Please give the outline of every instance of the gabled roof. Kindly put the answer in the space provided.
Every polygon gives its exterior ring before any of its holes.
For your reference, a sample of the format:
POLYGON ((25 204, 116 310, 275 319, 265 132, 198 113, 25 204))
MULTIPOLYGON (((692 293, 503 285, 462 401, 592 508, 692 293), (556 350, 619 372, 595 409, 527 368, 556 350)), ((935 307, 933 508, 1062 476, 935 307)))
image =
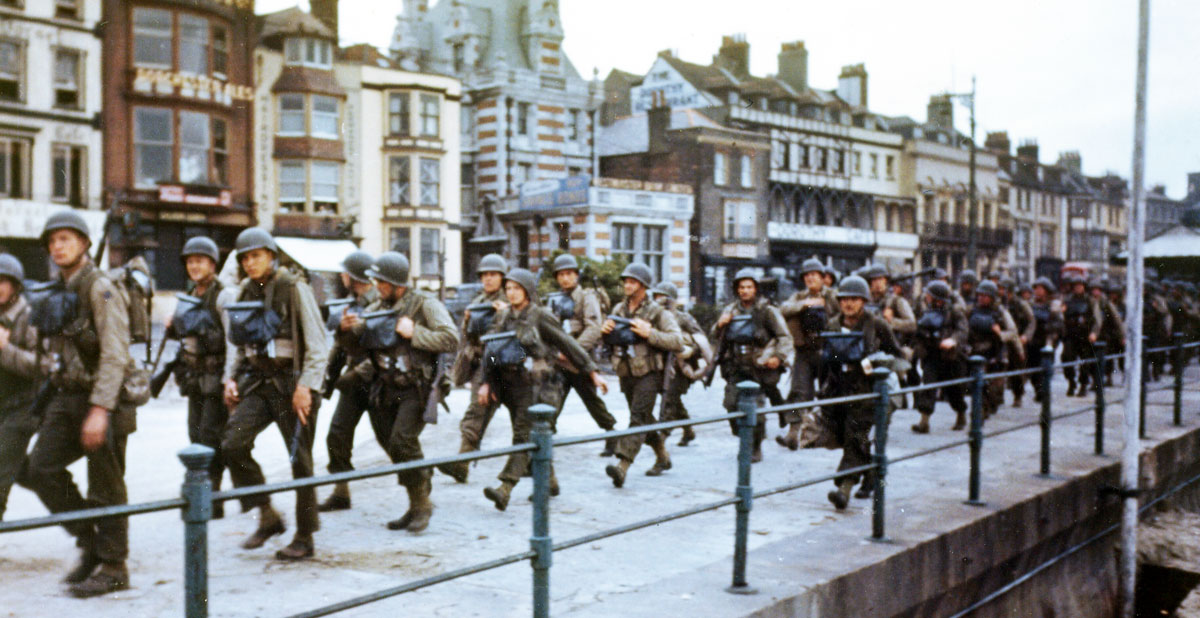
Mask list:
POLYGON ((309 35, 336 41, 337 37, 326 24, 316 17, 297 7, 287 9, 259 16, 259 28, 260 38, 267 39, 292 35, 309 35))
MULTIPOLYGON (((641 113, 617 119, 611 126, 599 128, 596 135, 596 143, 597 153, 601 156, 608 156, 647 152, 649 148, 649 131, 647 114, 641 113)), ((724 128, 721 124, 715 121, 698 109, 676 109, 671 112, 670 130, 701 127, 714 128, 724 128)))

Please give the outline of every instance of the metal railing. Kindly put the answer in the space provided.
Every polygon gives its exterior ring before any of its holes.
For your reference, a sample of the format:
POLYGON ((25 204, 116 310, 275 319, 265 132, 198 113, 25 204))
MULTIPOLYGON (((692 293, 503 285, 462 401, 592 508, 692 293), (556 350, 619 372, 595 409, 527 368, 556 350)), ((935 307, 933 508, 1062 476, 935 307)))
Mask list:
MULTIPOLYGON (((554 552, 728 506, 736 506, 731 593, 753 593, 746 576, 749 521, 753 500, 873 471, 871 540, 886 541, 886 478, 892 465, 966 445, 971 451, 966 505, 981 505, 981 464, 984 439, 1036 426, 1040 426, 1039 476, 1049 477, 1051 468, 1051 429, 1054 421, 1090 412, 1095 412, 1095 455, 1104 454, 1104 424, 1107 404, 1104 392, 1105 364, 1124 357, 1120 354, 1104 355, 1104 342, 1097 342, 1089 358, 1055 364, 1053 348, 1042 348, 1041 366, 986 374, 984 357, 969 358, 970 376, 893 390, 888 386, 889 369, 876 368, 871 375, 874 392, 770 407, 758 407, 759 386, 752 382, 739 382, 738 411, 711 417, 657 423, 597 434, 554 439, 551 427, 554 408, 537 404, 528 410, 533 419, 532 443, 274 483, 212 492, 207 470, 214 451, 194 443, 178 453, 186 469, 181 498, 97 508, 0 523, 0 534, 66 524, 180 509, 184 525, 184 614, 189 618, 203 618, 208 612, 207 526, 215 503, 432 468, 440 464, 477 461, 530 451, 534 486, 531 549, 296 614, 296 618, 324 616, 455 579, 527 560, 532 570, 533 616, 542 618, 550 616, 549 579, 554 552), (732 420, 738 421, 737 484, 732 497, 555 543, 550 535, 550 472, 554 448, 732 420), (761 416, 806 410, 817 407, 866 402, 874 403, 875 437, 871 463, 755 492, 751 480, 751 457, 754 446, 754 430, 761 416), (887 450, 890 397, 959 385, 971 386, 970 426, 966 437, 889 460, 887 450), (1037 420, 987 432, 983 431, 983 394, 986 381, 1041 373, 1041 410, 1037 420), (1050 393, 1054 370, 1066 367, 1091 368, 1096 386, 1093 404, 1053 414, 1050 393)), ((1146 392, 1174 389, 1172 425, 1182 425, 1183 368, 1188 350, 1200 350, 1200 342, 1188 343, 1177 333, 1172 345, 1146 349, 1145 358, 1171 353, 1173 380, 1169 385, 1150 388, 1142 380, 1141 425, 1144 434, 1146 392)))

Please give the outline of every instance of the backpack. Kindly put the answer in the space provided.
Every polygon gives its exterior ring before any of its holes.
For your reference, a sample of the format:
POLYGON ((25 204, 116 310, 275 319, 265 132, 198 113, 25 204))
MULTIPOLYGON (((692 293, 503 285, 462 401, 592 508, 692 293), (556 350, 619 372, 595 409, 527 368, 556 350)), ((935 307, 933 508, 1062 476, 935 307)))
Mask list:
POLYGON ((126 302, 128 311, 128 318, 131 343, 149 343, 151 334, 151 308, 154 291, 154 286, 148 265, 142 256, 137 256, 119 267, 109 270, 107 275, 126 302))
POLYGON ((608 315, 612 308, 612 302, 606 290, 603 287, 598 286, 584 290, 590 293, 595 294, 598 298, 602 315, 608 315))

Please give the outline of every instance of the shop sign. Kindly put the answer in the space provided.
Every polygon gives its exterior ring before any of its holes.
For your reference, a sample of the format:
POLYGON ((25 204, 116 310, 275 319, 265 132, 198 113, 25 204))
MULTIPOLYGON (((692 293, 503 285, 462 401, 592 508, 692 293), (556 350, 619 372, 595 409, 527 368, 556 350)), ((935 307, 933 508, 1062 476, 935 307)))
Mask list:
POLYGON ((230 207, 232 203, 231 190, 222 190, 216 195, 211 195, 188 193, 184 186, 176 185, 160 185, 158 197, 159 201, 163 202, 205 206, 224 207, 230 207))
POLYGON ((854 228, 809 225, 805 224, 770 221, 768 225, 768 238, 772 240, 783 240, 829 244, 844 244, 870 246, 875 244, 875 234, 873 230, 854 228))
POLYGON ((206 76, 184 74, 173 71, 138 67, 133 75, 132 88, 136 92, 211 101, 231 106, 233 101, 250 101, 254 99, 254 89, 248 85, 233 84, 206 76))
POLYGON ((561 179, 556 179, 529 181, 523 183, 520 190, 519 205, 519 210, 545 210, 563 207, 587 204, 589 195, 590 177, 586 175, 579 175, 561 179))

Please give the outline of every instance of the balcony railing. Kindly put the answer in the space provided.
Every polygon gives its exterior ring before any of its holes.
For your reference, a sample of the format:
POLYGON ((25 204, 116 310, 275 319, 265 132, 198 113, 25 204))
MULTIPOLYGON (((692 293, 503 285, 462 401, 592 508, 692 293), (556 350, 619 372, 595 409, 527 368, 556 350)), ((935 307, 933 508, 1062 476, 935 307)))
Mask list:
MULTIPOLYGON (((924 223, 922 240, 949 243, 958 243, 967 242, 969 237, 969 225, 940 222, 924 223)), ((986 227, 977 227, 977 241, 981 247, 1001 248, 1012 244, 1012 230, 986 227)))

